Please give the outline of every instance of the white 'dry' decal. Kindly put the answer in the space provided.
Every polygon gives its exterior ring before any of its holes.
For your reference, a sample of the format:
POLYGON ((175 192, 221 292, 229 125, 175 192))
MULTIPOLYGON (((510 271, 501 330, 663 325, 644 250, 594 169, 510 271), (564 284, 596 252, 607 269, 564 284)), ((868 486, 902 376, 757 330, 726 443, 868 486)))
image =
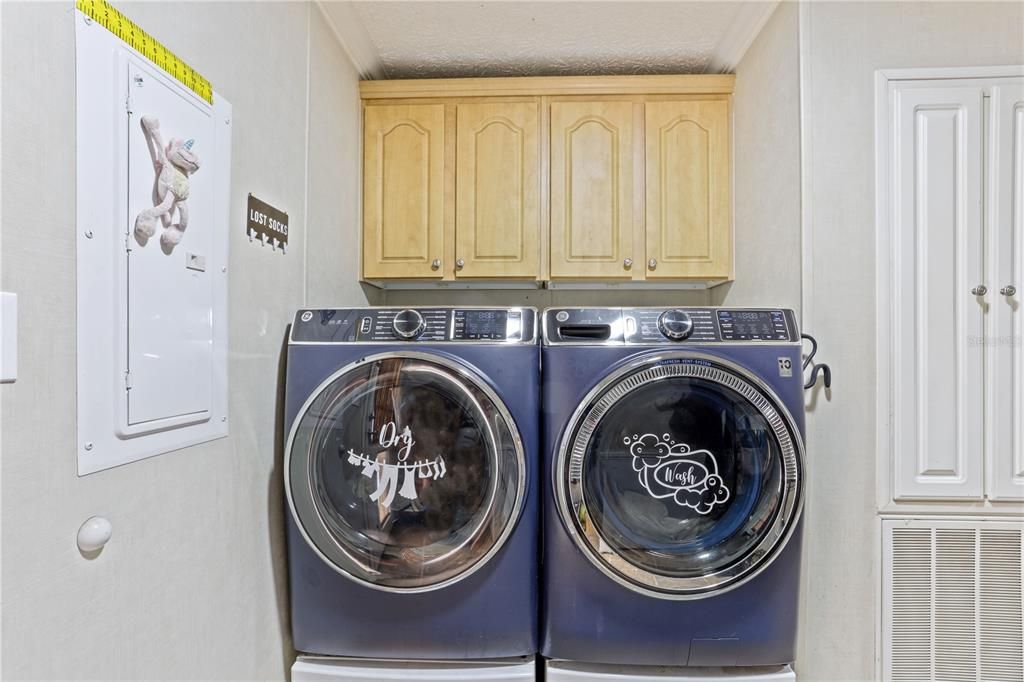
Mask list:
POLYGON ((388 422, 381 428, 378 440, 379 444, 386 449, 400 444, 398 452, 399 463, 393 464, 383 463, 351 449, 347 449, 348 463, 363 466, 362 475, 368 478, 376 478, 377 488, 369 497, 373 502, 380 500, 383 505, 388 506, 393 502, 396 494, 411 501, 417 499, 416 478, 437 480, 444 477, 447 472, 443 457, 439 455, 431 459, 408 461, 414 442, 410 428, 406 427, 398 434, 395 422, 388 422), (399 472, 402 474, 401 486, 398 485, 399 472))
POLYGON ((701 515, 707 514, 717 505, 725 503, 731 495, 721 476, 714 455, 706 449, 691 450, 688 444, 678 443, 667 434, 660 436, 649 434, 626 436, 623 440, 632 455, 632 464, 642 486, 651 496, 659 499, 672 497, 677 504, 691 508, 701 515))

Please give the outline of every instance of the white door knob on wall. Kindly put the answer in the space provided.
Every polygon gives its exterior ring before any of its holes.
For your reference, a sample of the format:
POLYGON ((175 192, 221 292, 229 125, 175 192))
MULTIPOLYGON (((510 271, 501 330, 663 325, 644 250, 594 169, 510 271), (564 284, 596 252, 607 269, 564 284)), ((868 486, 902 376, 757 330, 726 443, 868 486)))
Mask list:
POLYGON ((112 536, 112 524, 107 518, 99 516, 93 516, 86 520, 80 528, 77 535, 77 543, 81 552, 89 554, 97 552, 105 546, 112 536))

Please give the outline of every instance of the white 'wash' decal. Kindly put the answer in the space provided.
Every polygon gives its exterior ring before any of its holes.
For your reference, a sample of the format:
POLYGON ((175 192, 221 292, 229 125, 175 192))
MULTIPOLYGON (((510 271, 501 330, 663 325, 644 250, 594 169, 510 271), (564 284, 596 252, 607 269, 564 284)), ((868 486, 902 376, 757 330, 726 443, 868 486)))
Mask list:
POLYGON ((416 485, 417 478, 422 479, 429 478, 436 480, 443 478, 447 471, 443 457, 439 455, 431 459, 408 461, 415 442, 410 429, 406 427, 399 433, 394 422, 387 422, 381 428, 378 439, 379 444, 385 448, 400 446, 398 452, 399 463, 393 464, 382 463, 362 453, 358 453, 351 449, 347 450, 349 464, 363 466, 362 475, 368 478, 376 478, 377 489, 369 496, 372 501, 379 501, 387 507, 393 502, 396 494, 408 500, 415 500, 418 496, 416 485), (401 472, 402 480, 400 487, 398 481, 401 472))
POLYGON ((627 436, 623 439, 633 457, 632 464, 644 489, 655 498, 673 498, 677 504, 691 508, 701 515, 707 514, 717 505, 725 503, 731 495, 721 476, 714 455, 706 449, 691 450, 689 445, 677 442, 668 434, 658 435, 649 434, 627 436))

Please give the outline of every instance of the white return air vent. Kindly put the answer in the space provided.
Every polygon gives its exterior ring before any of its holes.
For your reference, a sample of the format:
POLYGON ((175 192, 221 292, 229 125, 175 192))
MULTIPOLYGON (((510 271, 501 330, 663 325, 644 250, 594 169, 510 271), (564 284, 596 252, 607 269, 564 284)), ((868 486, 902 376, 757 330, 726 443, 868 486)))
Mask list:
POLYGON ((1024 559, 1024 521, 941 521, 915 520, 883 520, 883 679, 897 682, 926 680, 988 682, 1024 680, 1024 608, 1022 574, 1024 559))

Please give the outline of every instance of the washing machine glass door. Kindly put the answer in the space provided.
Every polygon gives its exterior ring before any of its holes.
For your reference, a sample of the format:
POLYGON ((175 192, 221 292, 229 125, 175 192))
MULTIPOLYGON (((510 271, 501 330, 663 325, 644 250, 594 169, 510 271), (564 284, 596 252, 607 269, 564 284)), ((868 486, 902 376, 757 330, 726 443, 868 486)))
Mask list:
POLYGON ((587 557, 611 578, 639 592, 672 599, 704 598, 738 586, 767 566, 786 542, 796 523, 800 511, 802 447, 794 421, 767 387, 740 367, 709 356, 677 353, 661 354, 618 371, 600 383, 577 410, 565 434, 555 472, 560 511, 573 538, 587 557))
POLYGON ((304 405, 291 431, 286 452, 286 489, 295 521, 308 543, 326 562, 347 577, 382 590, 408 592, 437 589, 469 576, 500 549, 518 518, 523 504, 525 465, 522 442, 509 412, 484 380, 463 365, 436 355, 405 352, 370 356, 333 374, 304 405))

